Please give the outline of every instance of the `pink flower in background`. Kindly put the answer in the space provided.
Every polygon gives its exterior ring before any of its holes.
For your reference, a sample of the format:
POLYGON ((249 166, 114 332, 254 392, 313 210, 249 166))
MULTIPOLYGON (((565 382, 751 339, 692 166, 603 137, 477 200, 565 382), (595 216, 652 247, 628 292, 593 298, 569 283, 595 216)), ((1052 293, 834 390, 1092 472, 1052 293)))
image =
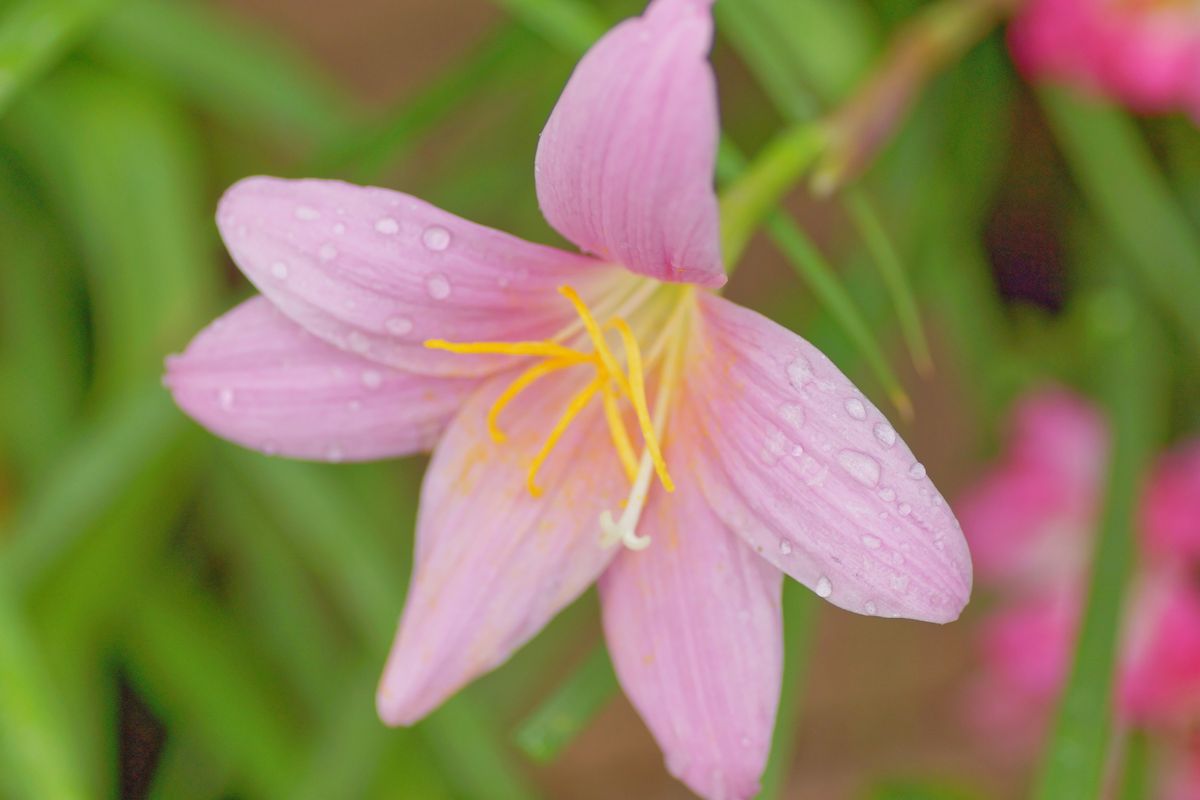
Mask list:
POLYGON ((1030 78, 1065 81, 1112 98, 1139 112, 1184 111, 1200 121, 1200 10, 1192 0, 1028 0, 1010 26, 1010 44, 1015 60, 1030 78))
POLYGON ((781 678, 780 582, 787 573, 838 606, 860 613, 943 622, 956 618, 971 592, 971 562, 955 518, 895 430, 826 357, 798 336, 705 290, 724 283, 713 173, 718 132, 708 3, 702 0, 655 0, 644 16, 618 25, 578 65, 541 137, 535 169, 538 198, 549 223, 591 256, 531 244, 458 218, 404 194, 328 181, 253 178, 234 186, 221 202, 217 223, 236 263, 262 292, 212 324, 169 364, 167 381, 179 405, 213 432, 263 452, 330 461, 395 457, 435 448, 422 490, 413 580, 378 695, 379 713, 390 724, 414 724, 470 680, 496 667, 598 579, 607 643, 621 683, 662 747, 671 772, 708 798, 753 796, 768 752, 781 678))
MULTIPOLYGON (((1106 470, 1107 432, 1101 417, 1086 401, 1058 389, 1029 394, 1014 409, 1011 446, 996 468, 963 497, 957 507, 982 580, 994 590, 1000 605, 984 620, 979 644, 984 673, 968 690, 970 716, 991 735, 1002 734, 1010 747, 1026 754, 1037 747, 1070 669, 1106 470)), ((1124 616, 1115 700, 1122 723, 1148 729, 1177 766, 1162 797, 1200 796, 1200 773, 1195 768, 1200 750, 1191 739, 1200 716, 1200 582, 1196 527, 1200 514, 1200 450, 1195 443, 1159 459, 1144 494, 1138 534, 1142 555, 1124 616)))

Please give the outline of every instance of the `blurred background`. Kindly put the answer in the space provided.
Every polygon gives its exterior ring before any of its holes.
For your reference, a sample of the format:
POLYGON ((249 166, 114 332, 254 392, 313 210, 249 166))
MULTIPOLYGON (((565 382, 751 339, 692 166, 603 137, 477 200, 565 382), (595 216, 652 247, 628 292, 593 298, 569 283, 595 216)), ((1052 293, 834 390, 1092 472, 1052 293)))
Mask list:
MULTIPOLYGON (((642 11, 639 0, 33 0, 0 0, 0 757, 0 791, 13 798, 687 798, 664 770, 659 751, 608 672, 591 592, 513 659, 412 730, 388 730, 377 721, 372 697, 407 584, 421 460, 360 465, 300 464, 247 453, 206 433, 176 410, 160 383, 163 358, 252 290, 223 252, 212 218, 218 196, 246 174, 335 177, 401 189, 465 217, 539 241, 560 242, 538 214, 531 171, 537 136, 580 52, 614 20, 642 11)), ((1156 382, 1135 381, 1154 411, 1156 445, 1194 433, 1200 420, 1200 374, 1183 317, 1199 274, 1200 144, 1193 123, 1176 115, 1140 120, 1061 88, 1031 88, 1013 68, 1001 25, 915 86, 912 112, 894 121, 879 156, 851 190, 823 200, 799 185, 786 204, 806 238, 799 249, 756 238, 727 293, 802 333, 832 357, 890 416, 951 502, 1000 451, 1005 411, 1023 390, 1051 379, 1103 397, 1121 382, 1113 335, 1134 343, 1156 382), (849 325, 830 296, 851 301, 867 335, 849 325), (888 401, 903 391, 916 411, 908 421, 888 401)), ((1038 762, 1000 751, 966 721, 962 692, 976 670, 975 627, 989 600, 981 591, 961 622, 943 627, 859 617, 812 601, 804 588, 788 586, 788 684, 767 797, 1026 797, 1038 762)), ((887 58, 889 40, 931 5, 915 0, 721 0, 715 54, 725 134, 750 157, 787 123, 817 116, 851 96, 887 58)))

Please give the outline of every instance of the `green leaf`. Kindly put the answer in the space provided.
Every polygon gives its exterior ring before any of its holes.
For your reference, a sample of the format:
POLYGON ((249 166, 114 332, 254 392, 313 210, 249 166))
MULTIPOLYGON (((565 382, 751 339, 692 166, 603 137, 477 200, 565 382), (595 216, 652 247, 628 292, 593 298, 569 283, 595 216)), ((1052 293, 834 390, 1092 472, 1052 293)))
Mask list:
POLYGON ((807 673, 813 630, 819 605, 807 588, 791 580, 786 580, 783 588, 784 630, 784 671, 779 709, 769 758, 762 780, 761 800, 785 797, 787 781, 794 753, 797 725, 803 698, 803 687, 807 673))
POLYGON ((104 60, 155 80, 168 82, 188 99, 240 130, 267 131, 283 143, 326 143, 347 133, 359 113, 346 102, 344 93, 304 57, 265 29, 250 26, 241 18, 214 5, 187 1, 137 0, 110 17, 99 30, 91 46, 104 60))
POLYGON ((1092 299, 1091 314, 1095 322, 1097 356, 1102 362, 1102 390, 1113 433, 1113 444, 1098 538, 1093 556, 1087 598, 1069 679, 1059 704, 1053 734, 1044 754, 1036 796, 1045 800, 1101 797, 1111 748, 1113 685, 1119 633, 1129 574, 1135 558, 1134 535, 1142 479, 1160 432, 1156 429, 1164 409, 1161 366, 1153 354, 1160 351, 1150 320, 1131 297, 1112 288, 1092 299))
POLYGON ((15 800, 47 798, 78 799, 88 798, 78 755, 69 748, 74 739, 68 733, 66 718, 37 646, 13 594, 0 584, 0 789, 15 800))
POLYGON ((0 12, 0 117, 6 112, 18 93, 39 77, 79 40, 107 12, 116 5, 117 0, 25 0, 0 12))
POLYGON ((608 653, 603 646, 598 646, 587 658, 582 665, 520 724, 515 736, 518 746, 528 755, 538 761, 552 761, 567 744, 585 728, 595 716, 618 692, 618 686, 608 653))
POLYGON ((1124 113, 1093 101, 1081 100, 1066 89, 1043 88, 1039 96, 1065 156, 1087 201, 1123 250, 1129 267, 1185 337, 1194 357, 1200 357, 1200 239, 1179 206, 1135 125, 1124 113))
POLYGON ((607 30, 608 23, 593 7, 581 0, 492 0, 498 5, 565 52, 581 54, 607 30))

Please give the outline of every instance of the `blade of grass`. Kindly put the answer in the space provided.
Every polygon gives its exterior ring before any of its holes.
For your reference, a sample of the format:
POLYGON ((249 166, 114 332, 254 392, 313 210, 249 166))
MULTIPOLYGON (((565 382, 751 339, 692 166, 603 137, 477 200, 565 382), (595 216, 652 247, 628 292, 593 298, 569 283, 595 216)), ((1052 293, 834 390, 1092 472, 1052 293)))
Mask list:
POLYGON ((1135 557, 1133 533, 1142 478, 1158 435, 1157 422, 1162 417, 1161 372, 1153 354, 1159 352, 1149 327, 1151 323, 1132 298, 1112 288, 1093 300, 1092 312, 1096 322, 1102 389, 1113 432, 1113 444, 1098 539, 1093 557, 1087 598, 1068 683, 1059 703, 1052 737, 1045 750, 1035 796, 1044 800, 1100 797, 1111 747, 1113 682, 1118 638, 1128 575, 1135 557))
POLYGON ((605 32, 609 22, 590 5, 580 0, 494 0, 494 2, 556 46, 569 53, 580 54, 605 32))
POLYGON ((48 676, 36 643, 13 593, 0 584, 0 785, 8 796, 15 798, 60 798, 67 800, 87 798, 80 760, 70 746, 74 739, 69 736, 64 709, 58 705, 58 696, 48 676))
POLYGON ((105 60, 131 72, 169 83, 192 101, 237 128, 254 132, 266 131, 283 142, 327 143, 347 134, 360 113, 345 102, 346 95, 306 59, 267 30, 250 26, 242 19, 211 4, 184 1, 138 0, 110 16, 99 30, 90 48, 105 60))
POLYGON ((1038 95, 1062 150, 1087 201, 1123 249, 1129 266, 1184 336, 1195 357, 1200 357, 1200 239, 1177 203, 1137 128, 1127 115, 1115 109, 1078 98, 1065 89, 1043 88, 1038 95))
POLYGON ((0 12, 0 117, 6 112, 18 94, 45 72, 101 19, 104 14, 117 4, 117 0, 24 0, 0 12))
POLYGON ((581 732, 618 691, 618 685, 607 650, 599 645, 572 674, 518 726, 515 736, 516 743, 527 755, 538 761, 548 762, 556 758, 563 748, 581 732))

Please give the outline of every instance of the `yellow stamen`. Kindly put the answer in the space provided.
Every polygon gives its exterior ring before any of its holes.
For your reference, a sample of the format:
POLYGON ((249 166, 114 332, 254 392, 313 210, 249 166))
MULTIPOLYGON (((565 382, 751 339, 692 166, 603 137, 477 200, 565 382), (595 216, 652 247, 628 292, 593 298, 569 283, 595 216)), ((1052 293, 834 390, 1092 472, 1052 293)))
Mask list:
POLYGON ((632 483, 635 479, 637 472, 637 459, 620 413, 617 401, 617 394, 610 382, 605 382, 603 389, 604 410, 614 445, 627 476, 632 483))
POLYGON ((643 366, 640 349, 632 331, 624 320, 618 317, 613 319, 609 324, 613 325, 621 336, 625 349, 629 373, 630 391, 629 395, 637 417, 644 441, 653 461, 655 470, 665 490, 671 493, 674 489, 674 484, 668 472, 651 419, 646 398, 643 366))
POLYGON ((611 350, 608 346, 600 327, 578 294, 571 286, 559 286, 559 292, 571 302, 582 321, 592 341, 596 353, 599 357, 605 369, 617 384, 621 391, 628 396, 630 392, 630 385, 611 350))
POLYGON ((517 377, 509 387, 496 399, 488 413, 487 422, 490 435, 494 442, 503 443, 507 438, 498 425, 498 417, 503 410, 515 397, 541 377, 554 371, 581 363, 578 359, 558 358, 543 361, 532 366, 517 377))
POLYGON ((599 375, 572 398, 563 414, 555 425, 543 447, 535 457, 530 467, 527 483, 528 488, 532 496, 541 497, 542 489, 536 483, 537 472, 573 420, 585 407, 606 380, 605 376, 599 375))
POLYGON ((439 339, 429 339, 424 342, 424 347, 460 354, 495 354, 519 356, 540 356, 552 358, 572 359, 576 362, 582 362, 590 359, 592 355, 549 341, 495 342, 469 342, 457 343, 439 339))

